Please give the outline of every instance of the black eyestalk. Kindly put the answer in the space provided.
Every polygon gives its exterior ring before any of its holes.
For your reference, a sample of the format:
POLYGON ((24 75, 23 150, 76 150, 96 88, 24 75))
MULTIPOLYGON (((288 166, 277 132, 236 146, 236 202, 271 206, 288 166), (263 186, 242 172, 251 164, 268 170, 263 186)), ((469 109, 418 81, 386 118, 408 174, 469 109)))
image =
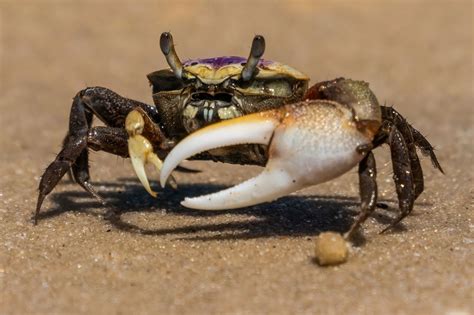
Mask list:
POLYGON ((256 35, 253 40, 250 53, 247 62, 244 67, 241 74, 242 81, 248 81, 252 79, 256 73, 257 66, 260 59, 264 53, 265 49, 265 41, 264 37, 260 35, 256 35))
POLYGON ((177 78, 181 80, 183 72, 183 65, 178 56, 175 50, 174 45, 172 34, 168 32, 163 32, 160 37, 160 46, 161 50, 165 56, 168 64, 177 78))

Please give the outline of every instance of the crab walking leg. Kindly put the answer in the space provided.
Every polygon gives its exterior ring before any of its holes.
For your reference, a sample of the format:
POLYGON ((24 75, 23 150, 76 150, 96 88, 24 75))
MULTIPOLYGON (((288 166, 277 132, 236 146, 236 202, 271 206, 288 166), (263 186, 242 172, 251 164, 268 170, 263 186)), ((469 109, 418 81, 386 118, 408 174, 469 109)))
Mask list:
POLYGON ((365 155, 356 149, 362 145, 369 145, 373 137, 357 128, 357 124, 350 109, 337 103, 329 101, 318 100, 289 105, 277 110, 242 117, 215 124, 200 130, 186 138, 173 149, 165 160, 160 178, 162 186, 171 172, 181 161, 193 155, 213 148, 244 143, 269 144, 269 159, 263 172, 258 176, 231 188, 215 193, 194 198, 186 198, 182 203, 185 207, 206 210, 233 209, 270 201, 309 186, 324 182, 343 174, 360 162, 365 155))
MULTIPOLYGON (((139 111, 133 110, 127 115, 125 125, 129 135, 128 144, 128 149, 133 168, 142 184, 149 194, 156 198, 157 194, 151 188, 145 170, 145 164, 149 163, 153 165, 159 173, 162 167, 162 162, 154 152, 153 147, 149 140, 141 135, 145 126, 144 119, 139 111)), ((176 189, 176 182, 173 177, 170 177, 170 184, 176 189)))
POLYGON ((361 208, 360 213, 352 224, 349 230, 343 235, 348 240, 351 236, 364 221, 372 214, 375 209, 377 202, 377 185, 376 178, 377 172, 375 159, 373 153, 370 151, 359 164, 359 184, 361 204, 361 208))

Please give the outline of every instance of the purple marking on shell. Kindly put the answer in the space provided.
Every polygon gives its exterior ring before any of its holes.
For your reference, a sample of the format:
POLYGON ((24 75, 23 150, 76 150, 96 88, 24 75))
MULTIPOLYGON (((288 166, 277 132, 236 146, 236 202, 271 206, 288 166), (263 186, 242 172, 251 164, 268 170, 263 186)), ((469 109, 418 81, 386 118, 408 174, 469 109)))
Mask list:
MULTIPOLYGON (((218 69, 224 66, 235 64, 241 64, 247 62, 247 58, 240 57, 236 56, 222 56, 224 57, 219 57, 199 59, 192 59, 184 61, 183 64, 184 67, 197 65, 200 64, 205 64, 210 66, 215 69, 218 69)), ((261 59, 258 64, 259 67, 263 66, 264 67, 274 63, 273 61, 261 59)))

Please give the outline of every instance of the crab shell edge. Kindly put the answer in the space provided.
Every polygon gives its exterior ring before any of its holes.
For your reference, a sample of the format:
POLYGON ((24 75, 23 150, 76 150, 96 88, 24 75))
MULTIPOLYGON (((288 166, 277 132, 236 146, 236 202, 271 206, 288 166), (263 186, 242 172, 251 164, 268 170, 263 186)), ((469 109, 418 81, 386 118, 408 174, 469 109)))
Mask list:
MULTIPOLYGON (((246 58, 234 56, 223 56, 225 57, 220 57, 201 59, 193 59, 185 61, 183 64, 184 69, 189 73, 197 77, 206 84, 218 84, 230 77, 238 77, 241 73, 247 61, 246 58)), ((309 81, 309 77, 297 70, 284 64, 274 61, 260 59, 257 67, 258 71, 256 78, 268 78, 272 77, 277 78, 281 76, 283 78, 288 77, 296 79, 296 80, 309 81)))

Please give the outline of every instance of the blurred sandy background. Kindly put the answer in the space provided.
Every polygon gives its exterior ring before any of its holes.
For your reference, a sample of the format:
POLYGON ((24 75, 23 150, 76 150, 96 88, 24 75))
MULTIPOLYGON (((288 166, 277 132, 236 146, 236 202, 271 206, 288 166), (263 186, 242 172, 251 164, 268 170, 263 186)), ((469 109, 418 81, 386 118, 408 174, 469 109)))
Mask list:
POLYGON ((74 314, 78 313, 139 314, 470 314, 474 312, 473 273, 473 154, 472 1, 286 1, 0 1, 0 314, 74 314), (358 184, 355 170, 338 179, 272 203, 242 210, 205 213, 184 209, 178 205, 183 196, 213 191, 240 182, 260 170, 203 162, 191 164, 204 171, 199 174, 177 174, 180 191, 164 190, 157 201, 148 196, 135 178, 128 161, 102 153, 93 153, 91 173, 98 189, 111 206, 103 208, 76 185, 63 181, 45 202, 39 226, 33 227, 29 220, 36 201, 39 176, 58 151, 66 130, 71 99, 77 91, 89 85, 104 85, 125 96, 152 103, 145 74, 167 66, 157 45, 162 31, 172 31, 181 59, 225 55, 248 55, 252 36, 262 33, 268 42, 265 57, 292 65, 308 74, 315 82, 342 76, 369 81, 381 102, 394 105, 437 146, 437 154, 447 174, 442 177, 423 159, 427 187, 412 213, 395 232, 377 235, 395 214, 396 201, 387 147, 376 150, 379 172, 380 198, 392 208, 378 211, 368 220, 348 263, 339 267, 321 268, 312 263, 314 236, 325 230, 347 230, 358 209, 358 184), (112 208, 122 213, 114 221, 103 217, 112 208))

